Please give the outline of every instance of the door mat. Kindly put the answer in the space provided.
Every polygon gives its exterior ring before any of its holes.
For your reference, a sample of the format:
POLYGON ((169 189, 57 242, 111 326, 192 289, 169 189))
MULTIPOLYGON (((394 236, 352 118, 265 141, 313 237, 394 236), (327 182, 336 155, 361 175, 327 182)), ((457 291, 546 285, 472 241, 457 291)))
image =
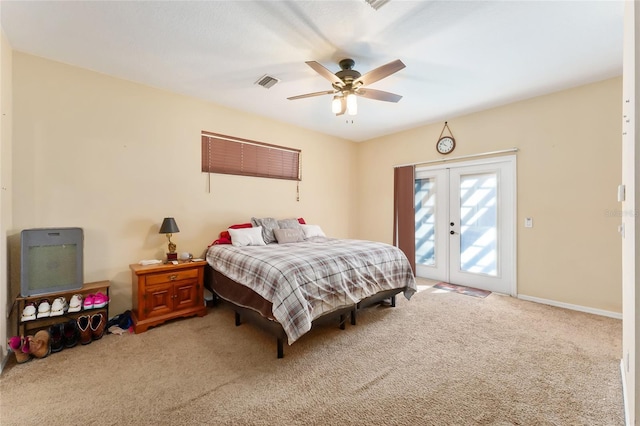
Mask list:
POLYGON ((452 284, 441 282, 433 286, 436 288, 448 291, 471 296, 475 297, 484 298, 491 294, 491 291, 488 291, 469 287, 452 284))

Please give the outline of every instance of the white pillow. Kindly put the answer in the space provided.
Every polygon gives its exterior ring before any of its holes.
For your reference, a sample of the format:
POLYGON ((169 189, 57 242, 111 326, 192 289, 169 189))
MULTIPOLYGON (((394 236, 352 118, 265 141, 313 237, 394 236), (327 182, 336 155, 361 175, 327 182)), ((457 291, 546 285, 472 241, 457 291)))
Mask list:
POLYGON ((326 237, 326 236, 319 225, 313 225, 301 224, 301 226, 303 230, 305 235, 305 239, 318 236, 321 237, 326 237))
POLYGON ((256 227, 235 229, 229 228, 228 231, 231 237, 232 245, 235 246, 262 246, 267 245, 263 239, 262 234, 262 226, 256 227))

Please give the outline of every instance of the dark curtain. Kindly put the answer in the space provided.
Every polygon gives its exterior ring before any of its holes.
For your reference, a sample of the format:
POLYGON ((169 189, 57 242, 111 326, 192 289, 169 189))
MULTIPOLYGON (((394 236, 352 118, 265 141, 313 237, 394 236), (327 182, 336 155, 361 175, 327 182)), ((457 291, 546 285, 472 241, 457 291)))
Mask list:
POLYGON ((398 247, 404 252, 408 259, 415 275, 415 219, 414 196, 414 166, 394 167, 394 222, 393 239, 394 245, 398 247))

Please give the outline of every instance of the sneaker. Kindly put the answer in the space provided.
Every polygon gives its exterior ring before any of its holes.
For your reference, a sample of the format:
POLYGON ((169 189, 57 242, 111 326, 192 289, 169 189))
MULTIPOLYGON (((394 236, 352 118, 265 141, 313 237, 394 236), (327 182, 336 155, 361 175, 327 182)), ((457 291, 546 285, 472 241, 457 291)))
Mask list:
POLYGON ((34 302, 30 302, 24 307, 21 319, 22 322, 34 320, 36 319, 36 305, 34 302))
POLYGON ((100 292, 99 292, 94 295, 93 308, 101 308, 107 305, 109 301, 109 297, 106 295, 100 292))
POLYGON ((80 334, 80 343, 83 345, 90 344, 92 341, 92 331, 90 325, 91 320, 89 315, 84 315, 77 318, 77 324, 80 334))
POLYGON ((83 304, 83 296, 80 294, 74 294, 71 299, 70 302, 68 312, 77 312, 81 311, 83 304))
POLYGON ((51 306, 51 311, 50 315, 51 317, 56 316, 60 316, 64 314, 68 309, 69 308, 66 299, 63 297, 59 297, 57 298, 56 298, 51 306))
POLYGON ((84 298, 83 307, 84 310, 93 309, 94 307, 94 299, 95 295, 93 294, 89 294, 84 298))
POLYGON ((106 324, 106 317, 102 312, 98 312, 100 313, 91 316, 90 322, 90 326, 92 334, 92 340, 98 340, 103 336, 106 324))
POLYGON ((50 299, 44 299, 39 302, 38 307, 37 317, 38 319, 42 318, 49 317, 51 313, 51 306, 49 300, 50 299))

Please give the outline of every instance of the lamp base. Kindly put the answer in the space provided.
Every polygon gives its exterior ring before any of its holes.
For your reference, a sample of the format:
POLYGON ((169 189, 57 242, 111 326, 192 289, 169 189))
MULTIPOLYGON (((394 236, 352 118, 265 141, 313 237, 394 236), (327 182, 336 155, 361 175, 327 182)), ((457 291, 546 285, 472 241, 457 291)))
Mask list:
POLYGON ((167 253, 167 261, 177 260, 178 259, 178 255, 177 252, 172 252, 174 253, 167 253))

